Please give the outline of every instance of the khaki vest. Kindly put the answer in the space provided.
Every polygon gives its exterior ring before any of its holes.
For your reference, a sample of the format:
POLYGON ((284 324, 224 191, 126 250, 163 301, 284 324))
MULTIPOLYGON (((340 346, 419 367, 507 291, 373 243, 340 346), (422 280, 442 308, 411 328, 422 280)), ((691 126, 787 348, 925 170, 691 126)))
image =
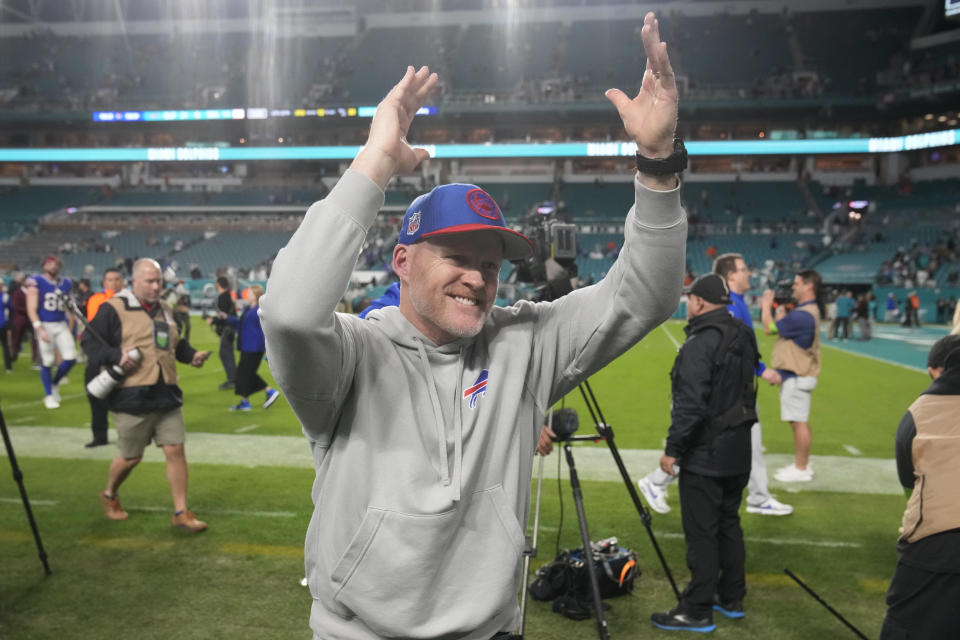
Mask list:
POLYGON ((169 385, 175 385, 178 380, 175 363, 175 352, 179 336, 170 308, 163 301, 157 301, 161 312, 156 314, 156 320, 168 323, 168 347, 164 349, 157 348, 154 337, 154 319, 148 315, 131 291, 123 290, 102 304, 113 306, 120 320, 122 329, 121 349, 125 352, 136 346, 141 352, 141 365, 126 377, 120 385, 124 387, 151 386, 157 382, 159 374, 162 374, 164 382, 169 385))
POLYGON ((819 375, 821 366, 820 347, 820 318, 819 309, 815 304, 798 307, 795 312, 800 311, 808 313, 813 316, 815 323, 814 341, 809 349, 801 349, 792 339, 779 337, 772 351, 770 366, 776 369, 791 371, 798 376, 815 377, 819 375))
POLYGON ((956 419, 960 406, 960 396, 926 394, 921 396, 908 408, 914 419, 917 432, 912 444, 912 457, 914 465, 915 484, 903 516, 899 539, 912 543, 927 536, 960 527, 960 502, 957 498, 957 489, 960 485, 960 423, 956 419))

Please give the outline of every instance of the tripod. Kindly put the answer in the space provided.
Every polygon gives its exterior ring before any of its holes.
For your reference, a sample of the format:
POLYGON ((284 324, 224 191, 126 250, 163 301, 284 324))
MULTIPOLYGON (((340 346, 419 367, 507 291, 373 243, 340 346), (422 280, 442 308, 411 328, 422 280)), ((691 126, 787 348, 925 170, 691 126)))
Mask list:
POLYGON ((47 557, 32 511, 23 482, 23 475, 17 463, 12 444, 2 412, 0 410, 0 429, 13 472, 13 476, 18 485, 28 520, 30 524, 38 550, 40 559, 43 565, 46 577, 52 574, 47 561, 47 557))
MULTIPOLYGON (((634 505, 643 524, 675 595, 679 601, 680 593, 668 565, 658 544, 651 527, 651 513, 643 504, 632 481, 615 444, 612 426, 606 422, 587 379, 578 386, 599 435, 607 444, 634 505)), ((597 441, 596 436, 580 436, 576 439, 597 441)))

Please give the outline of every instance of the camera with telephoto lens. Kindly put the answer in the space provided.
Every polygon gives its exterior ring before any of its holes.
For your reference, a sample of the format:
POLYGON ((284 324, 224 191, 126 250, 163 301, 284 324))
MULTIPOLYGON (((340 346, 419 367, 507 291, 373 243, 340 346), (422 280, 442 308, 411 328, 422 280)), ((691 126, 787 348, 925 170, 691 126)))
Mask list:
POLYGON ((774 292, 774 301, 779 305, 788 305, 794 303, 793 292, 793 286, 794 280, 792 277, 778 280, 774 292))
POLYGON ((552 429, 555 435, 553 440, 558 441, 563 441, 569 439, 577 430, 579 426, 579 420, 577 412, 571 408, 563 408, 554 411, 552 422, 552 429))
MULTIPOLYGON (((126 377, 126 372, 117 364, 113 364, 105 369, 88 383, 86 387, 88 393, 96 398, 101 399, 106 398, 121 381, 126 377)), ((134 348, 127 352, 128 356, 135 361, 139 361, 141 356, 140 352, 138 348, 134 348)))
POLYGON ((538 292, 538 301, 552 301, 572 291, 571 279, 576 277, 578 273, 576 262, 577 252, 577 225, 560 220, 557 205, 551 201, 544 201, 534 206, 525 217, 522 227, 522 233, 528 237, 535 247, 535 251, 532 256, 514 263, 517 282, 531 283, 538 292))

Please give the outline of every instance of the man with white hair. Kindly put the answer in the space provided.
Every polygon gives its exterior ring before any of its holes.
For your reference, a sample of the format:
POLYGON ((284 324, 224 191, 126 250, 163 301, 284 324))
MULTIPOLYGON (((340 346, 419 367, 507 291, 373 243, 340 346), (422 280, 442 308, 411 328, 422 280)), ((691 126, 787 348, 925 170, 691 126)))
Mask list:
POLYGON ((633 100, 617 89, 607 91, 638 151, 634 204, 625 220, 625 242, 616 262, 602 281, 551 302, 494 307, 502 261, 522 259, 534 251, 529 240, 508 227, 496 202, 484 190, 469 184, 443 185, 413 201, 403 220, 392 264, 401 281, 399 306, 375 310, 364 319, 335 311, 392 177, 411 172, 429 153, 406 143, 411 120, 436 87, 437 74, 411 68, 378 106, 367 141, 329 196, 311 207, 298 230, 276 258, 261 309, 271 370, 300 420, 315 461, 314 513, 307 535, 305 562, 313 604, 310 622, 316 638, 490 638, 509 634, 520 620, 517 599, 534 453, 543 417, 556 401, 632 346, 677 309, 685 261, 686 219, 680 206, 677 173, 685 167, 686 151, 675 137, 678 98, 674 76, 652 12, 641 30, 648 61, 640 92, 633 100), (319 291, 314 275, 325 274, 319 291))

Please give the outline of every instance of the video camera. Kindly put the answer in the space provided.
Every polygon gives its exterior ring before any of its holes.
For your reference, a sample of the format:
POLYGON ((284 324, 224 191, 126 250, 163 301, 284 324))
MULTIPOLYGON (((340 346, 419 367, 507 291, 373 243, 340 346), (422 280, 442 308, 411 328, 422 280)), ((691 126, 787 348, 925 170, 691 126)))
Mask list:
POLYGON ((777 281, 774 291, 774 302, 779 305, 788 305, 794 303, 793 292, 793 288, 794 278, 783 278, 777 281))
POLYGON ((539 300, 546 301, 557 299, 572 291, 571 279, 577 276, 577 266, 575 261, 577 254, 577 225, 560 221, 556 204, 551 201, 545 201, 533 206, 524 219, 522 231, 535 245, 535 253, 527 259, 515 262, 517 281, 533 284, 539 293, 539 300))
POLYGON ((576 410, 569 408, 561 408, 553 412, 552 425, 552 430, 555 434, 554 441, 564 441, 572 437, 579 427, 579 418, 576 410))

